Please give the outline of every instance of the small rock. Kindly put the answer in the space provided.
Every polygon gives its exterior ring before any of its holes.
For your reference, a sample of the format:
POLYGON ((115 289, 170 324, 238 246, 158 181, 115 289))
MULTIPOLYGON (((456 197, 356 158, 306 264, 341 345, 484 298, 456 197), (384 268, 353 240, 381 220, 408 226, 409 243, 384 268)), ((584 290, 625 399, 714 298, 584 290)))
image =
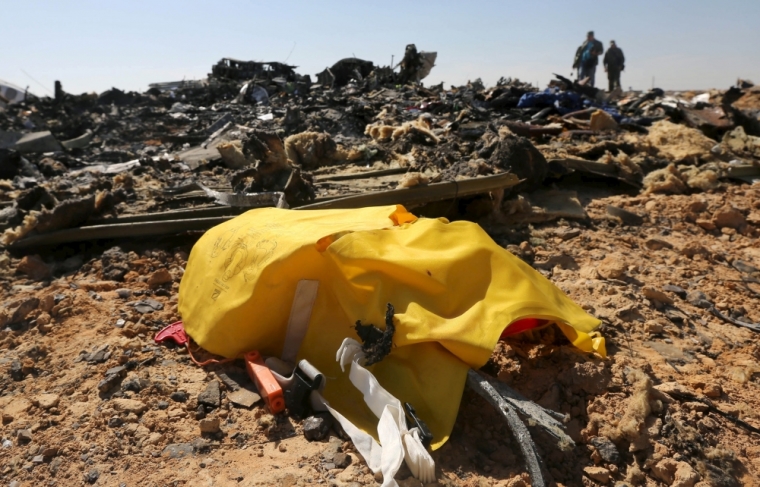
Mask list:
POLYGON ((674 480, 670 487, 693 487, 700 479, 700 475, 686 462, 682 461, 678 462, 674 477, 674 480))
POLYGON ((597 270, 600 276, 606 279, 621 279, 627 270, 627 264, 621 255, 615 254, 610 254, 601 261, 597 268, 597 270))
POLYGON ((10 320, 11 324, 19 323, 25 319, 29 313, 38 308, 39 304, 39 299, 35 297, 26 299, 16 308, 10 320))
POLYGON ((703 390, 703 394, 708 397, 713 398, 719 398, 722 394, 722 389, 720 385, 713 382, 709 382, 705 384, 703 390))
POLYGON ((49 466, 49 470, 52 475, 55 476, 60 468, 63 462, 63 458, 61 457, 57 457, 52 459, 49 466))
POLYGON ((122 328, 125 326, 126 322, 124 319, 119 319, 115 322, 114 326, 118 328, 122 328))
POLYGON ((100 472, 96 469, 92 469, 85 474, 85 479, 87 483, 93 484, 97 481, 100 475, 100 472))
POLYGON ((171 458, 182 458, 193 453, 194 449, 193 445, 189 443, 182 443, 178 444, 171 444, 166 446, 162 452, 162 456, 167 456, 171 458))
POLYGON ((613 464, 618 464, 620 461, 620 455, 618 450, 614 443, 609 439, 603 436, 598 436, 591 439, 590 442, 595 448, 605 462, 613 464))
POLYGON ((36 322, 39 328, 41 326, 43 327, 50 324, 51 320, 51 318, 49 314, 45 312, 43 312, 36 318, 36 322))
POLYGON ((122 426, 123 424, 123 420, 118 416, 114 416, 110 418, 108 422, 108 426, 112 428, 117 428, 122 426))
POLYGON ((128 299, 132 296, 132 292, 130 289, 120 288, 121 289, 116 289, 117 296, 121 299, 128 299))
POLYGON ((650 468, 653 476, 667 485, 671 485, 673 483, 675 476, 675 472, 678 465, 674 459, 670 458, 664 458, 650 468))
POLYGON ((202 405, 198 405, 198 406, 195 413, 195 418, 199 420, 205 418, 206 416, 206 412, 205 407, 201 404, 202 405))
POLYGON ((158 409, 160 410, 164 410, 168 409, 169 405, 169 403, 165 401, 158 401, 157 406, 158 409))
POLYGON ((202 434, 214 434, 220 431, 220 418, 206 418, 199 421, 200 430, 202 434))
POLYGON ((712 231, 716 229, 716 225, 714 224, 712 220, 707 219, 703 218, 700 218, 696 220, 696 224, 702 228, 707 231, 712 231))
POLYGON ((345 453, 338 453, 333 457, 333 462, 337 468, 345 468, 349 466, 352 462, 352 457, 345 453))
POLYGON ((673 245, 666 241, 653 238, 649 238, 651 239, 646 240, 645 245, 646 248, 653 251, 656 251, 664 249, 672 249, 673 245))
POLYGON ((165 269, 159 269, 152 274, 148 279, 147 283, 151 288, 155 288, 167 283, 172 282, 173 278, 171 274, 165 269))
POLYGON ((118 386, 126 375, 126 366, 118 366, 107 370, 105 379, 101 380, 98 384, 97 387, 99 391, 104 393, 107 392, 113 388, 118 386))
POLYGON ((32 458, 32 463, 39 464, 44 463, 44 459, 43 455, 37 455, 32 458))
POLYGON ((680 251, 682 255, 692 258, 697 255, 707 257, 711 254, 706 248, 697 241, 691 241, 686 244, 680 251))
POLYGON ((644 218, 637 214, 618 207, 611 205, 607 205, 606 210, 607 214, 615 218, 618 218, 624 225, 633 226, 641 226, 644 222, 644 218))
POLYGON ((600 277, 599 273, 596 266, 584 266, 580 268, 579 274, 581 278, 594 280, 595 279, 599 279, 600 277))
POLYGON ((664 330, 664 326, 660 323, 656 321, 650 321, 645 322, 645 331, 649 334, 661 334, 664 330))
POLYGON ((22 429, 17 431, 17 438, 18 442, 24 444, 28 443, 32 441, 32 432, 28 429, 22 429))
POLYGON ((46 448, 42 450, 41 455, 46 459, 48 459, 54 457, 58 454, 58 449, 56 448, 46 448))
POLYGON ((55 298, 53 294, 47 294, 40 299, 39 308, 42 312, 46 313, 50 313, 55 305, 55 298))
POLYGON ((185 403, 188 399, 188 394, 184 391, 175 391, 170 395, 170 399, 176 402, 180 402, 185 403))
POLYGON ((234 404, 247 408, 249 408, 261 399, 260 395, 245 388, 241 388, 231 393, 227 394, 227 398, 234 404))
POLYGON ((701 308, 710 308, 712 305, 706 295, 702 291, 694 290, 687 293, 686 300, 690 303, 701 308))
POLYGON ((14 381, 22 381, 24 378, 23 368, 21 362, 18 360, 14 360, 11 364, 9 370, 9 374, 14 381))
POLYGON ((555 235, 564 241, 572 239, 577 237, 581 235, 581 230, 577 228, 564 228, 566 229, 561 229, 556 232, 555 235))
POLYGON ((102 363, 106 361, 110 358, 111 354, 108 350, 109 346, 108 344, 105 344, 85 356, 84 360, 89 363, 102 363))
POLYGON ((584 472, 587 476, 593 480, 598 482, 604 484, 608 483, 610 479, 610 472, 608 469, 601 467, 585 467, 584 472))
POLYGON ((689 203, 686 207, 687 212, 692 213, 700 213, 705 211, 708 207, 706 200, 696 200, 689 203))
POLYGON ((147 405, 138 400, 118 398, 112 400, 111 403, 115 411, 122 413, 134 413, 138 415, 147 410, 147 405))
POLYGON ((646 298, 651 300, 670 305, 674 304, 674 300, 668 296, 666 294, 651 287, 645 287, 641 290, 646 298))
POLYGON ((25 274, 31 279, 36 281, 47 279, 52 276, 52 269, 41 259, 39 255, 27 255, 22 258, 17 268, 17 272, 25 274))
POLYGON ((46 410, 58 405, 60 400, 60 396, 56 394, 40 394, 35 399, 39 407, 46 410))
POLYGON ((284 443, 280 443, 278 447, 278 450, 281 452, 285 452, 287 451, 287 447, 284 443))
POLYGON ((706 416, 700 420, 697 424, 699 431, 703 433, 703 434, 715 429, 719 426, 717 422, 708 416, 706 416))
POLYGON ((103 393, 105 393, 109 391, 113 388, 118 386, 122 378, 118 376, 107 376, 106 378, 100 381, 97 385, 98 390, 103 393))
POLYGON ((665 285, 664 287, 663 285, 663 290, 667 292, 671 292, 683 299, 685 298, 687 294, 686 290, 678 286, 672 285, 665 285))
POLYGON ((135 376, 129 378, 122 383, 121 388, 124 391, 140 392, 143 389, 149 386, 149 382, 146 380, 135 376))
POLYGON ((323 414, 308 417, 303 423, 303 429, 305 438, 309 441, 320 441, 327 437, 329 433, 332 421, 331 420, 331 416, 323 414))
POLYGON ((133 305, 136 311, 142 314, 151 313, 151 312, 158 311, 163 309, 163 304, 155 300, 151 299, 146 299, 137 302, 133 305))
POLYGON ((203 392, 199 394, 198 399, 198 403, 204 405, 209 406, 213 408, 218 408, 221 404, 221 398, 220 383, 216 380, 212 380, 207 386, 203 392))
POLYGON ((746 220, 743 214, 738 210, 728 205, 727 205, 714 212, 712 220, 716 227, 721 228, 727 227, 737 229, 745 225, 746 224, 746 220))
POLYGON ((757 268, 751 265, 746 262, 736 259, 731 264, 734 268, 743 273, 749 274, 751 275, 756 273, 760 273, 760 269, 757 268))
POLYGON ((27 411, 31 408, 32 404, 29 400, 24 397, 17 397, 7 404, 3 410, 3 415, 11 418, 11 421, 19 418, 26 414, 27 411))

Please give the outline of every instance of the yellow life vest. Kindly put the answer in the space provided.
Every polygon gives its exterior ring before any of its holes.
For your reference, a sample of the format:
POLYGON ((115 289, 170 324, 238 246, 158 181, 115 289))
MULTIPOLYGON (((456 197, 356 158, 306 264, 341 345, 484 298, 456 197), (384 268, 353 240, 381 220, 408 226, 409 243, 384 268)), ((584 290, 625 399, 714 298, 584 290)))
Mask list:
POLYGON ((320 281, 307 331, 298 351, 298 359, 306 359, 328 378, 324 393, 331 406, 371 435, 377 421, 336 361, 336 351, 346 337, 358 339, 353 326, 357 320, 384 329, 386 304, 395 306, 395 332, 391 354, 369 368, 383 387, 400 400, 411 403, 434 435, 433 448, 443 446, 453 428, 469 368, 480 368, 488 361, 503 330, 514 321, 531 317, 556 322, 572 343, 582 350, 605 355, 604 339, 594 332, 601 322, 584 311, 542 275, 494 242, 482 228, 472 222, 417 218, 399 205, 357 209, 300 211, 269 208, 252 210, 206 232, 192 250, 179 292, 179 311, 188 334, 205 350, 230 358, 251 350, 279 357, 283 350, 292 302, 300 279, 320 281))

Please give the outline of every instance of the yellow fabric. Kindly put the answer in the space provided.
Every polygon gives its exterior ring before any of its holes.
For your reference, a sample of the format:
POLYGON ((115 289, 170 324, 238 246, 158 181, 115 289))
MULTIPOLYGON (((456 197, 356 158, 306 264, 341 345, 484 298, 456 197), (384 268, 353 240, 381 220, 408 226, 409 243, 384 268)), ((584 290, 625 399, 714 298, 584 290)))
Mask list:
POLYGON ((266 208, 253 210, 208 231, 193 248, 180 288, 179 309, 187 332, 199 345, 213 353, 230 357, 255 349, 266 355, 281 356, 290 308, 298 281, 307 278, 321 281, 308 329, 299 353, 299 359, 306 358, 329 378, 324 394, 333 407, 370 434, 374 434, 377 421, 335 360, 335 354, 344 337, 358 338, 353 328, 356 319, 383 328, 386 303, 392 303, 396 309, 394 347, 390 355, 370 368, 382 385, 403 402, 410 402, 434 434, 434 449, 444 444, 455 422, 468 368, 480 368, 487 362, 505 326, 522 318, 533 317, 556 321, 571 341, 581 349, 605 355, 604 340, 594 332, 600 322, 582 310, 548 280, 493 241, 478 225, 468 222, 448 222, 436 219, 418 219, 400 206, 342 210, 298 211, 266 208))

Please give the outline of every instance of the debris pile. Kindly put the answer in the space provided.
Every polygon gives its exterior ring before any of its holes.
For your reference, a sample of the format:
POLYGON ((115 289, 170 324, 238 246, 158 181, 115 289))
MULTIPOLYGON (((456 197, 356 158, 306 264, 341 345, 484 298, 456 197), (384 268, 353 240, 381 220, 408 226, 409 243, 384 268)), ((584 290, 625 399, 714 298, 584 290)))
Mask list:
MULTIPOLYGON (((751 485, 760 475, 759 365, 760 293, 760 89, 743 80, 726 91, 605 93, 559 76, 545 90, 508 77, 487 88, 479 79, 462 86, 422 85, 437 57, 409 45, 397 67, 355 58, 342 59, 312 78, 283 63, 220 60, 205 80, 156 83, 144 94, 118 90, 74 96, 58 83, 54 98, 37 98, 0 82, 0 344, 1 480, 6 484, 99 483, 108 478, 131 485, 226 480, 247 483, 376 485, 377 480, 328 414, 299 418, 270 413, 239 360, 198 369, 184 346, 173 348, 153 343, 154 334, 177 320, 177 292, 194 238, 204 231, 253 207, 346 208, 402 203, 420 215, 479 221, 495 240, 551 280, 592 315, 602 318, 610 356, 606 360, 579 354, 554 326, 504 338, 483 370, 473 373, 450 441, 433 453, 440 485, 580 485, 751 485), (527 426, 535 443, 515 441, 509 430, 538 407, 546 422, 527 426), (520 393, 499 411, 488 405, 500 383, 520 393)), ((399 484, 420 485, 402 468, 399 484)), ((394 350, 385 336, 378 357, 394 350)))

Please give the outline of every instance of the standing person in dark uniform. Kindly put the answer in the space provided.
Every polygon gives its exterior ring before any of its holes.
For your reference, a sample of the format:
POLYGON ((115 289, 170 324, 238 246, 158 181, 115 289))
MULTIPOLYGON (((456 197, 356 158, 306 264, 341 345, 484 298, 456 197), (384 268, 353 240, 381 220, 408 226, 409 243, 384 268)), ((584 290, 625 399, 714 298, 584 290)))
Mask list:
POLYGON ((598 62, 598 58, 604 51, 603 44, 599 41, 595 39, 593 30, 587 33, 587 40, 577 49, 573 68, 579 70, 579 79, 589 78, 588 85, 593 87, 595 83, 595 73, 598 62))
POLYGON ((625 58, 623 52, 616 44, 613 39, 610 43, 610 47, 604 57, 603 63, 608 76, 609 86, 609 90, 610 92, 621 86, 620 81, 620 75, 625 67, 625 58))

